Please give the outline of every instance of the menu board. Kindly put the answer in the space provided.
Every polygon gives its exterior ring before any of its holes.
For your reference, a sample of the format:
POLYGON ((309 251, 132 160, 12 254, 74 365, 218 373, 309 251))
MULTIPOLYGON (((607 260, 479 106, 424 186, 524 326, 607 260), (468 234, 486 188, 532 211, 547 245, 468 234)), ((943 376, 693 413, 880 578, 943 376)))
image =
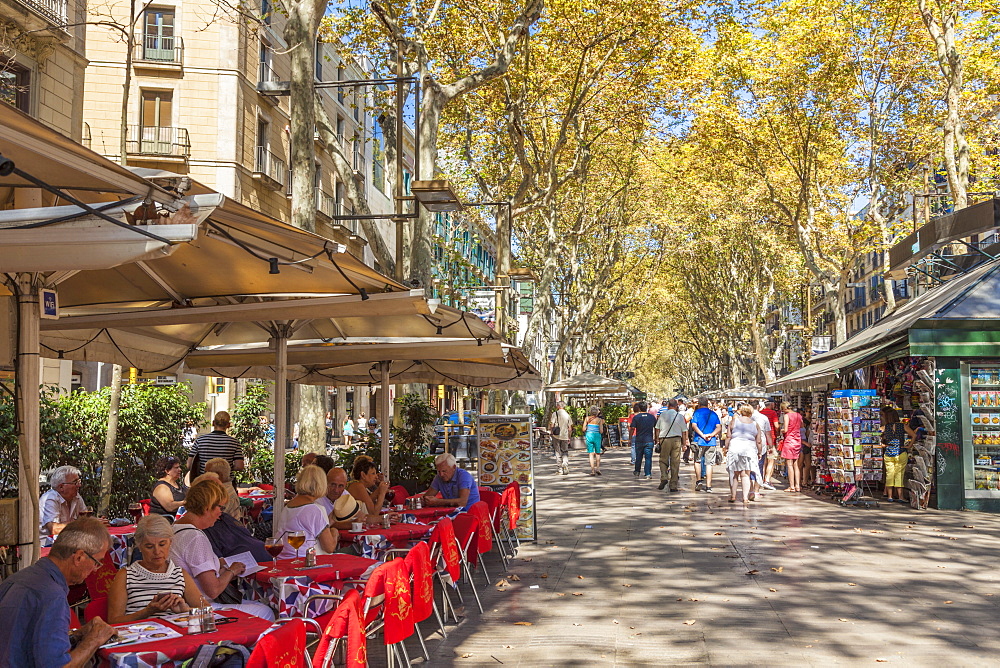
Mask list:
POLYGON ((171 628, 159 622, 147 620, 136 624, 116 626, 116 636, 102 647, 110 647, 125 644, 141 643, 180 637, 182 634, 171 628))
POLYGON ((536 540, 536 515, 534 488, 531 419, 529 415, 480 415, 478 419, 477 432, 479 439, 479 483, 501 494, 508 484, 515 482, 520 486, 521 502, 520 516, 516 529, 518 538, 522 540, 536 540))

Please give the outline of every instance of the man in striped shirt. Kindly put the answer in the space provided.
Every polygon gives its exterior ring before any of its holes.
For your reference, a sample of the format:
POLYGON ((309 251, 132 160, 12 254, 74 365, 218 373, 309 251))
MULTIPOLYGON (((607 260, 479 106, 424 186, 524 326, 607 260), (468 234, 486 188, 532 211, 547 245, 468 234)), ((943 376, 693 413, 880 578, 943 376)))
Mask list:
POLYGON ((206 463, 211 459, 218 457, 226 460, 233 471, 241 471, 245 469, 244 457, 240 443, 226 432, 230 425, 230 414, 225 411, 220 411, 214 416, 212 432, 197 437, 189 454, 187 465, 193 479, 204 472, 206 463), (198 471, 193 470, 196 455, 198 460, 198 471))

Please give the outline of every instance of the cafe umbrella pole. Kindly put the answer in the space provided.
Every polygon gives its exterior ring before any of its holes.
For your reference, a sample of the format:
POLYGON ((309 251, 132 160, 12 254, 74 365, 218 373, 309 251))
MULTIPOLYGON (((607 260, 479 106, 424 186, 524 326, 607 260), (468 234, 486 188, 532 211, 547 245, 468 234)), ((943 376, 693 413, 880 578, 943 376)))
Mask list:
POLYGON ((390 380, 389 375, 391 362, 382 360, 379 365, 381 387, 379 393, 379 410, 381 426, 381 456, 382 472, 386 480, 390 480, 390 471, 389 454, 390 450, 389 395, 390 380))
POLYGON ((277 519, 283 510, 284 504, 285 474, 285 449, 287 433, 287 414, 288 410, 287 395, 287 332, 283 325, 278 335, 274 339, 276 358, 274 402, 275 410, 274 437, 274 491, 273 512, 275 532, 278 525, 277 519))

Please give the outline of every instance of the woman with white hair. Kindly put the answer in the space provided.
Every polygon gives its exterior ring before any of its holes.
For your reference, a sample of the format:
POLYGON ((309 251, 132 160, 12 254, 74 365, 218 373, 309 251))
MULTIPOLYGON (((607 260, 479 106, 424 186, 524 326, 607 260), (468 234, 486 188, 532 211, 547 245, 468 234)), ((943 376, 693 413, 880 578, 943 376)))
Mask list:
MULTIPOLYGON (((299 549, 315 548, 319 554, 333 554, 337 548, 339 532, 329 525, 329 518, 324 508, 314 502, 326 493, 327 485, 327 476, 319 466, 309 465, 300 470, 297 475, 295 488, 297 495, 287 503, 275 523, 275 535, 302 531, 306 537, 299 549)), ((279 557, 288 558, 296 556, 297 550, 287 543, 279 557)))
POLYGON ((169 521, 161 515, 148 515, 138 522, 134 536, 135 545, 142 555, 141 559, 118 571, 108 592, 108 623, 119 624, 166 614, 186 612, 199 604, 201 593, 192 577, 170 559, 170 550, 173 539, 173 529, 169 521))
POLYGON ((82 483, 82 475, 78 468, 66 465, 59 467, 52 471, 49 478, 50 490, 41 496, 39 500, 40 520, 40 532, 45 535, 52 535, 58 533, 64 525, 80 517, 81 512, 86 509, 86 503, 79 494, 82 483))

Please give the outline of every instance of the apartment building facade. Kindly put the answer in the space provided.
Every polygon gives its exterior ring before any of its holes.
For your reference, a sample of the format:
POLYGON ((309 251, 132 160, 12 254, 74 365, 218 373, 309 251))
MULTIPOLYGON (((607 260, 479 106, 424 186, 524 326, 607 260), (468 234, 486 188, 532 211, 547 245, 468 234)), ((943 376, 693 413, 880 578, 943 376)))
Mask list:
MULTIPOLYGON (((123 27, 131 37, 126 44, 121 35, 96 24, 88 27, 84 139, 97 152, 119 161, 124 124, 126 164, 188 175, 216 191, 284 222, 290 219, 290 113, 288 96, 263 95, 260 84, 290 80, 290 60, 282 34, 286 18, 266 0, 246 8, 256 17, 227 13, 220 4, 204 0, 169 0, 145 5, 131 26, 128 0, 113 0, 91 8, 90 21, 109 21, 123 27), (123 124, 123 89, 130 45, 129 91, 123 124)), ((354 171, 348 176, 363 185, 372 211, 392 211, 391 193, 387 192, 380 128, 371 111, 371 91, 361 86, 321 90, 321 100, 354 171)), ((375 262, 358 221, 335 221, 334 216, 354 214, 343 182, 317 136, 315 191, 316 232, 348 247, 352 253, 374 266, 375 262)), ((367 79, 361 65, 344 60, 330 44, 316 44, 315 71, 317 81, 351 81, 367 79)), ((395 248, 394 230, 388 221, 376 224, 390 250, 395 248)))

